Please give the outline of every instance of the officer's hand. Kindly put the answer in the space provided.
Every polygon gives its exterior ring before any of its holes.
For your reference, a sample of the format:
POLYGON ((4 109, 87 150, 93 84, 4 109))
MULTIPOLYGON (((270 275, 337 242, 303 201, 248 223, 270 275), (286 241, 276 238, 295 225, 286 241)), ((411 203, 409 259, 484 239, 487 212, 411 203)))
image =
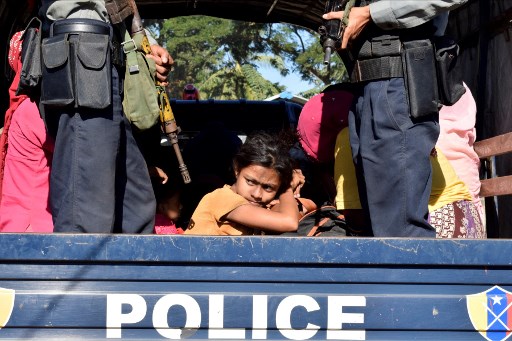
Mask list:
MULTIPOLYGON (((350 12, 349 17, 348 24, 344 31, 341 45, 341 49, 345 49, 351 41, 355 40, 360 34, 368 23, 370 22, 371 18, 369 6, 362 7, 353 7, 350 12)), ((339 11, 337 12, 333 12, 327 13, 323 15, 323 19, 336 19, 343 20, 344 11, 339 11)))
POLYGON ((167 50, 159 45, 155 44, 156 45, 151 45, 151 54, 147 56, 155 61, 157 74, 157 78, 164 86, 168 84, 167 80, 167 76, 168 76, 174 62, 174 61, 167 50))

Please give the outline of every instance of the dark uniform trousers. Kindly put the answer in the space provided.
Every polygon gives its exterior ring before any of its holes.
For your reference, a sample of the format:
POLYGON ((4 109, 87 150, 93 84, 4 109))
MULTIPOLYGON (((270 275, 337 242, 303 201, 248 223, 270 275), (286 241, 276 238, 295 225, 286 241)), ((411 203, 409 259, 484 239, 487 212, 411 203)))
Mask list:
POLYGON ((353 106, 349 113, 349 132, 352 151, 358 175, 358 185, 363 207, 369 214, 373 232, 375 237, 435 237, 435 231, 428 223, 428 204, 431 190, 432 174, 429 156, 437 140, 439 133, 438 117, 428 116, 421 119, 410 118, 403 77, 390 79, 371 81, 362 86, 353 106))
POLYGON ((121 233, 151 233, 153 229, 156 204, 146 163, 134 139, 129 121, 123 114, 122 103, 122 67, 112 66, 112 104, 104 109, 95 109, 75 108, 68 106, 58 109, 45 109, 45 115, 50 131, 56 131, 56 139, 50 181, 50 203, 56 232, 121 233))
MULTIPOLYGON (((435 238, 435 230, 428 222, 428 204, 431 190, 432 172, 430 161, 430 154, 436 143, 440 132, 437 115, 426 115, 420 118, 411 118, 404 76, 400 75, 380 78, 360 82, 349 115, 349 135, 358 181, 358 185, 361 203, 370 218, 374 237, 428 237, 435 238)), ((405 29, 401 31, 383 31, 374 26, 367 38, 404 33, 415 39, 430 35, 432 21, 413 29, 405 29)), ((368 5, 379 0, 361 0, 356 2, 358 6, 368 5)), ((381 68, 370 72, 383 72, 381 68)), ((387 69, 386 72, 393 73, 393 69, 387 69)), ((382 49, 379 55, 386 56, 382 49)), ((384 50, 389 47, 383 46, 384 50)))

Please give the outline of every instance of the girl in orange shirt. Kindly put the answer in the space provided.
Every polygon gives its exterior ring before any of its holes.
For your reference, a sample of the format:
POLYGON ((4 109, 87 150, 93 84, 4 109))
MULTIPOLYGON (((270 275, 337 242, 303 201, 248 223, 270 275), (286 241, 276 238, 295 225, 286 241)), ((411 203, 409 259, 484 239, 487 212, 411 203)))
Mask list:
POLYGON ((274 233, 292 232, 297 230, 299 217, 299 212, 296 199, 305 180, 300 170, 294 169, 294 162, 290 155, 289 150, 295 141, 290 133, 272 134, 260 132, 248 137, 235 157, 233 162, 236 178, 235 184, 227 185, 204 196, 197 207, 193 214, 185 234, 208 235, 248 235, 259 234, 263 231, 274 233), (272 205, 276 200, 280 202, 276 205, 272 205))

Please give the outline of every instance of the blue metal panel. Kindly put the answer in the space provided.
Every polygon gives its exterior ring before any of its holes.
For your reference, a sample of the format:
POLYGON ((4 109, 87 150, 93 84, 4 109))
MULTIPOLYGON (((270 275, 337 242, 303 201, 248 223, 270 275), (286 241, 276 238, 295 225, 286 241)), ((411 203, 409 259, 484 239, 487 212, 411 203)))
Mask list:
POLYGON ((378 238, 316 238, 300 237, 294 238, 267 236, 263 237, 211 237, 175 235, 169 236, 86 235, 62 234, 34 235, 27 234, 2 234, 0 238, 0 260, 49 260, 78 261, 136 262, 197 262, 214 263, 221 262, 234 263, 266 263, 273 262, 297 264, 355 264, 408 265, 413 264, 462 265, 512 265, 512 244, 507 240, 455 240, 378 238))
MULTIPOLYGON (((223 237, 32 234, 0 234, 0 288, 14 290, 14 306, 5 327, 0 330, 0 339, 55 338, 78 339, 164 339, 179 336, 196 340, 215 339, 416 340, 500 340, 507 337, 506 332, 489 333, 484 330, 496 327, 504 330, 512 325, 512 295, 507 295, 512 289, 512 240, 457 240, 348 238, 223 237), (494 304, 503 303, 504 308, 489 320, 481 320, 493 314, 483 303, 493 300, 494 304), (495 286, 496 293, 484 293, 495 286)), ((0 320, 9 295, 0 291, 0 320)))

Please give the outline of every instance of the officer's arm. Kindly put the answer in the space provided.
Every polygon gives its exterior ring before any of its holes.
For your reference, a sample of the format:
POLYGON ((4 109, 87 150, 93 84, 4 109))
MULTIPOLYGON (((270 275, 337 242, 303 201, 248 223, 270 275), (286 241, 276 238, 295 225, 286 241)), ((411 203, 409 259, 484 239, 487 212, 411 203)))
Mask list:
POLYGON ((382 0, 369 4, 372 21, 383 30, 410 28, 423 24, 432 19, 436 16, 454 9, 464 4, 468 0, 431 0, 427 1, 409 0, 393 1, 395 0, 382 0))

